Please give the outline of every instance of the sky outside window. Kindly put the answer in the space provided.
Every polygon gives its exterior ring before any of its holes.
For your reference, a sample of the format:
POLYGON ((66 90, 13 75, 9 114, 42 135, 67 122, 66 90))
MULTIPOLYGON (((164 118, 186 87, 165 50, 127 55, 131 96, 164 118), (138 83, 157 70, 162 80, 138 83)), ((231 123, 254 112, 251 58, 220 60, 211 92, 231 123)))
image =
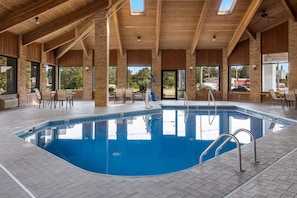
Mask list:
POLYGON ((220 15, 226 15, 231 14, 236 2, 236 0, 222 0, 218 11, 217 14, 220 15))
POLYGON ((131 12, 132 15, 139 15, 144 13, 144 0, 130 0, 130 4, 131 12))

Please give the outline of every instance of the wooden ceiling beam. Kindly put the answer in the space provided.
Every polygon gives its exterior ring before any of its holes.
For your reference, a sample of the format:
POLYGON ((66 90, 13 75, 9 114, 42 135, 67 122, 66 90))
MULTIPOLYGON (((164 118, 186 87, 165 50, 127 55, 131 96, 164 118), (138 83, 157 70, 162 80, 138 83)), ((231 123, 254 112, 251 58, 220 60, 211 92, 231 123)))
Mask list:
POLYGON ((103 10, 108 6, 108 2, 107 0, 101 1, 94 1, 94 3, 92 3, 75 11, 64 16, 57 20, 50 22, 43 26, 26 34, 23 35, 23 45, 27 45, 45 36, 73 23, 88 17, 91 15, 95 15, 94 14, 103 10))
POLYGON ((79 41, 81 42, 80 43, 82 47, 83 51, 84 52, 86 56, 89 56, 88 52, 88 48, 84 39, 83 39, 79 41))
POLYGON ((297 21, 297 14, 294 10, 292 6, 289 1, 290 0, 281 0, 281 2, 285 9, 288 13, 291 19, 295 22, 297 21))
POLYGON ((117 39, 119 51, 120 51, 120 55, 123 56, 123 49, 121 39, 120 31, 118 21, 117 13, 114 9, 113 17, 114 25, 117 39))
POLYGON ((194 54, 196 48, 200 37, 201 31, 202 33, 203 25, 204 23, 208 12, 210 7, 211 1, 212 0, 205 0, 200 17, 199 18, 195 33, 191 48, 191 54, 194 54))
POLYGON ((255 40, 256 40, 256 34, 250 26, 247 26, 246 31, 245 29, 246 32, 249 36, 251 38, 255 40))
POLYGON ((14 26, 20 23, 36 16, 43 12, 44 12, 63 3, 69 1, 67 0, 40 0, 38 1, 32 1, 32 3, 28 4, 28 5, 14 11, 0 19, 1 23, 0 24, 0 33, 1 33, 14 26))
POLYGON ((74 46, 80 42, 80 41, 84 39, 93 31, 95 27, 95 23, 93 19, 91 19, 87 21, 89 22, 84 23, 84 25, 78 29, 77 30, 77 34, 76 39, 72 42, 64 45, 58 48, 56 56, 57 59, 59 59, 65 54, 74 46))
POLYGON ((74 40, 76 37, 76 31, 74 30, 72 31, 67 33, 52 40, 44 44, 44 52, 48 52, 65 44, 69 42, 74 40))
POLYGON ((160 35, 161 22, 162 8, 162 0, 157 0, 157 7, 156 22, 156 40, 155 42, 156 54, 159 55, 159 51, 160 35))
POLYGON ((257 10, 261 4, 263 0, 253 0, 251 4, 247 10, 239 25, 238 25, 236 30, 231 39, 227 47, 227 56, 228 58, 231 54, 237 43, 244 32, 248 26, 251 20, 254 16, 257 10))

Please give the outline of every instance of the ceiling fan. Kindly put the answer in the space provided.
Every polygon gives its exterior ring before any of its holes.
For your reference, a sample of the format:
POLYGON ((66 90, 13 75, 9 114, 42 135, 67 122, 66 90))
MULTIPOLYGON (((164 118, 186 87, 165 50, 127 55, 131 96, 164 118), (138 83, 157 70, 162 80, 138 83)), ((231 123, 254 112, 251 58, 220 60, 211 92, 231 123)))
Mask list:
POLYGON ((255 24, 261 21, 261 20, 265 20, 267 22, 271 21, 270 20, 270 19, 275 18, 277 17, 269 16, 268 14, 265 10, 261 10, 263 11, 260 13, 260 19, 258 19, 255 23, 255 24))

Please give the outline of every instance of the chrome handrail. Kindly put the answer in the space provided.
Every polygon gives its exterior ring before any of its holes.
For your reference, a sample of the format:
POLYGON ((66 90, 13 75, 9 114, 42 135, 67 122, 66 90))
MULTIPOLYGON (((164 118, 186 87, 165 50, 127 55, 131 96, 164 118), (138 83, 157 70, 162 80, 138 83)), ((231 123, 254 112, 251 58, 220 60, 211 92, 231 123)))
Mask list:
POLYGON ((185 114, 184 121, 185 123, 187 121, 188 117, 189 107, 187 95, 186 91, 184 91, 184 105, 188 106, 187 107, 185 114))
MULTIPOLYGON (((249 134, 251 136, 253 144, 252 143, 253 149, 254 163, 259 163, 258 159, 257 161, 256 152, 256 139, 253 133, 250 133, 252 132, 248 130, 243 128, 241 128, 237 130, 232 133, 234 136, 240 132, 245 132, 249 134)), ((218 156, 220 151, 223 147, 224 146, 232 139, 230 137, 228 138, 218 147, 217 148, 215 152, 215 156, 218 156)))
POLYGON ((213 122, 217 113, 217 107, 213 94, 211 90, 209 90, 208 93, 208 106, 210 106, 210 99, 212 99, 213 104, 214 102, 215 111, 214 115, 211 121, 210 117, 210 111, 208 111, 209 123, 211 126, 213 122))
POLYGON ((199 159, 199 161, 200 165, 203 161, 203 157, 209 152, 209 150, 213 148, 218 141, 222 138, 226 136, 230 138, 230 139, 233 138, 236 143, 238 151, 238 158, 239 162, 238 167, 239 171, 241 172, 245 171, 242 168, 241 151, 241 149, 240 144, 238 140, 235 136, 235 135, 227 133, 223 133, 225 134, 222 134, 206 148, 200 156, 199 159))

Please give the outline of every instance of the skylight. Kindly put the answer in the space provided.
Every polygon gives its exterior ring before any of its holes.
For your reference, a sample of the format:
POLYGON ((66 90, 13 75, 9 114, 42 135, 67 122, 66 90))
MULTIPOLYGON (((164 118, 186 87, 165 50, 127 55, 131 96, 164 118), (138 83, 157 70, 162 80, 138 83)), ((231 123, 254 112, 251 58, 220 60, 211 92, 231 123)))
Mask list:
POLYGON ((144 13, 144 1, 146 0, 130 0, 130 7, 131 15, 143 15, 144 13))
POLYGON ((237 0, 221 0, 221 3, 219 9, 217 13, 217 15, 230 15, 232 12, 237 0))

